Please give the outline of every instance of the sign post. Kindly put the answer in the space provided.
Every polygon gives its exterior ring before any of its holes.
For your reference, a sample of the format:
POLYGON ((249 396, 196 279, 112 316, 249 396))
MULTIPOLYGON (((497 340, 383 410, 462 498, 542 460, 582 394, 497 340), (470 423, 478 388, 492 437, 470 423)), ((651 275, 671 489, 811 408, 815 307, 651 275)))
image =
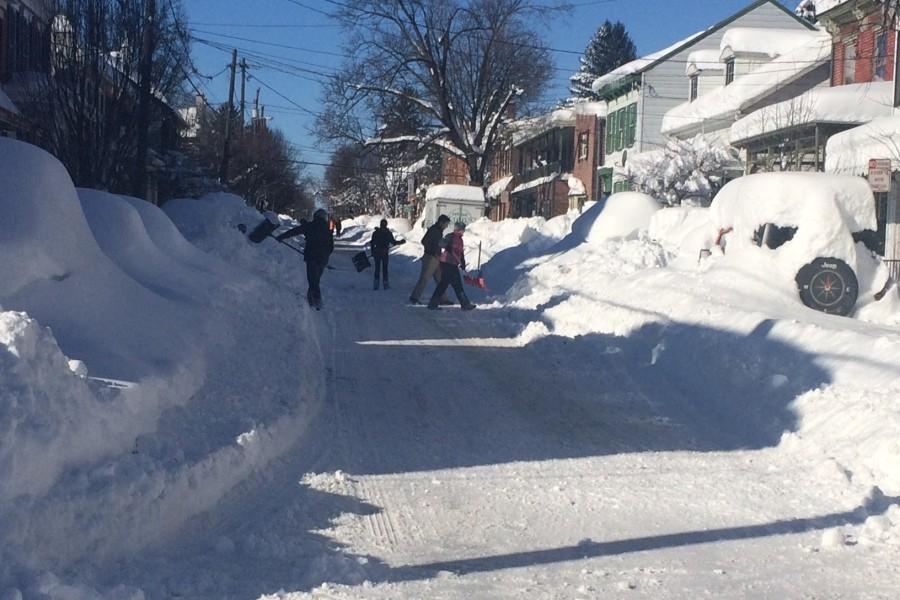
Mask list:
POLYGON ((891 159, 870 159, 868 167, 868 181, 873 192, 876 193, 888 193, 891 189, 891 159))

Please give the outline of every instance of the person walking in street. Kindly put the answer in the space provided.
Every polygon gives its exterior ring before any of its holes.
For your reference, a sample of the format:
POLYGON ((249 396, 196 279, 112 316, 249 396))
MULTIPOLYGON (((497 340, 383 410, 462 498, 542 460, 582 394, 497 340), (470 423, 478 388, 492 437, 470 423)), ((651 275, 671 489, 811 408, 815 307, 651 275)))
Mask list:
POLYGON ((388 220, 382 219, 379 227, 373 233, 370 243, 370 247, 374 261, 374 289, 379 290, 380 277, 383 282, 383 289, 389 289, 389 277, 388 273, 389 253, 390 247, 406 243, 406 240, 396 240, 391 232, 388 228, 388 220))
POLYGON ((277 236, 279 241, 299 235, 303 235, 306 241, 304 251, 308 283, 308 289, 307 298, 310 306, 320 311, 322 307, 322 297, 320 281, 334 247, 333 235, 329 228, 327 212, 323 209, 317 209, 314 214, 312 221, 301 220, 300 225, 289 230, 277 236))
POLYGON ((441 280, 434 292, 428 305, 428 309, 433 310, 440 309, 440 299, 445 294, 448 287, 452 286, 463 311, 473 309, 477 306, 470 302, 465 293, 460 273, 460 268, 464 271, 466 267, 463 236, 466 226, 463 222, 457 222, 454 226, 454 231, 443 238, 443 250, 440 258, 441 280))
MULTIPOLYGON (((420 304, 420 298, 428 282, 432 277, 438 285, 441 279, 440 269, 441 243, 444 231, 450 223, 450 218, 443 214, 438 217, 437 222, 428 228, 425 235, 422 239, 423 249, 423 255, 421 261, 421 269, 419 278, 409 298, 410 304, 420 304)), ((440 300, 442 304, 446 302, 446 297, 442 296, 440 300)))

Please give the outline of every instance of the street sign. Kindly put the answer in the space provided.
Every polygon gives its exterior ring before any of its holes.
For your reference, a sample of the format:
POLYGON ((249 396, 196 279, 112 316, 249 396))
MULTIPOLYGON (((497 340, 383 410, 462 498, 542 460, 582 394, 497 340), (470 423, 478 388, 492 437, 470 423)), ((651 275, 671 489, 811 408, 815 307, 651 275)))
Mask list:
POLYGON ((891 159, 869 159, 868 181, 873 192, 878 193, 885 193, 890 191, 891 183, 891 159))

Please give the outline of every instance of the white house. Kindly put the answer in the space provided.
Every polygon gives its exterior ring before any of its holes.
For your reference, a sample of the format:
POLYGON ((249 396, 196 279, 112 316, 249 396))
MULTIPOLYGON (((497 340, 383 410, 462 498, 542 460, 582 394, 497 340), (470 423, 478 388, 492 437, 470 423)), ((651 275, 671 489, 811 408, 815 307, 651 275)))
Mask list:
POLYGON ((699 96, 700 72, 709 71, 708 77, 714 77, 717 69, 710 68, 714 50, 721 52, 721 43, 727 29, 737 27, 811 31, 815 27, 774 0, 756 0, 742 10, 724 20, 665 49, 627 64, 597 79, 591 88, 608 104, 604 159, 599 169, 604 182, 604 189, 618 191, 628 188, 623 171, 629 155, 656 149, 664 144, 666 139, 662 132, 663 118, 667 112, 690 98, 692 83, 685 78, 686 65, 692 63, 697 71, 697 91, 699 96))
POLYGON ((690 99, 667 112, 662 123, 662 134, 682 139, 689 139, 700 134, 713 135, 726 145, 730 140, 730 127, 738 119, 765 106, 799 95, 815 87, 829 85, 830 78, 831 36, 824 31, 801 29, 768 29, 737 27, 727 30, 722 38, 716 59, 720 68, 714 71, 709 62, 702 71, 693 61, 688 63, 686 74, 689 79, 690 99), (703 78, 712 79, 707 73, 719 74, 717 86, 698 85, 697 81, 703 78))

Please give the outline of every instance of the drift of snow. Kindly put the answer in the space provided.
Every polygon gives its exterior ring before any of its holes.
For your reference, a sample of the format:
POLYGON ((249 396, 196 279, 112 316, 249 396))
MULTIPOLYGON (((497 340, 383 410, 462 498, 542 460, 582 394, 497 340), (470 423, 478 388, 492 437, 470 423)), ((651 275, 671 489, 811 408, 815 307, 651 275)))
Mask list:
POLYGON ((900 117, 883 117, 849 130, 838 133, 830 137, 827 143, 825 168, 827 172, 850 175, 863 175, 867 173, 870 159, 887 159, 891 161, 893 170, 900 170, 900 117))
POLYGON ((426 201, 442 199, 451 200, 457 200, 469 202, 484 202, 484 193, 481 187, 474 186, 451 184, 439 184, 429 187, 426 193, 426 201))
POLYGON ((0 591, 12 593, 6 583, 17 582, 27 597, 99 597, 98 593, 65 584, 49 573, 97 568, 173 536, 188 519, 215 506, 225 494, 293 445, 319 404, 322 377, 321 357, 291 288, 274 284, 303 280, 301 259, 292 254, 279 275, 266 282, 256 266, 276 263, 285 250, 276 244, 255 247, 231 223, 260 221, 262 215, 224 197, 172 204, 198 242, 229 260, 229 264, 191 245, 160 209, 140 200, 89 190, 76 190, 63 167, 47 153, 27 144, 3 138, 0 143, 0 220, 17 225, 0 231, 0 439, 0 591), (304 360, 271 350, 299 345, 304 360))

